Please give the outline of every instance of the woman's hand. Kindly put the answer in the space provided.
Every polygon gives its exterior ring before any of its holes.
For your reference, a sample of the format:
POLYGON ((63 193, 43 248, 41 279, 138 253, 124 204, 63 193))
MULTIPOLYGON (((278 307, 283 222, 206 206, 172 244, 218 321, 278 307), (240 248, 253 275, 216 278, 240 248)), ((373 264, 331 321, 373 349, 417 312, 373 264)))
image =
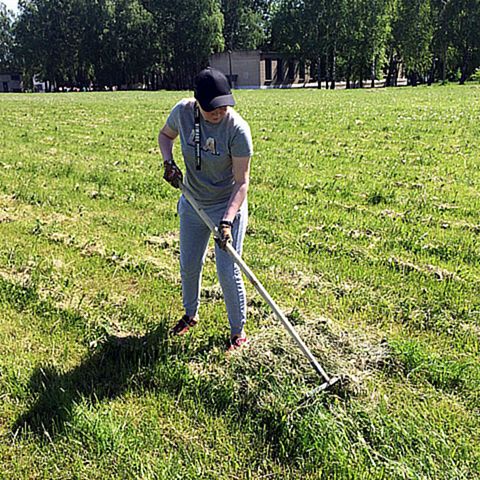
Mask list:
POLYGON ((218 227, 219 237, 217 243, 225 251, 227 243, 232 243, 233 238, 232 235, 232 222, 225 220, 221 220, 218 227))
POLYGON ((183 175, 181 171, 175 163, 173 159, 169 159, 171 160, 164 161, 164 169, 165 169, 163 178, 175 188, 179 188, 180 184, 183 180, 183 175))

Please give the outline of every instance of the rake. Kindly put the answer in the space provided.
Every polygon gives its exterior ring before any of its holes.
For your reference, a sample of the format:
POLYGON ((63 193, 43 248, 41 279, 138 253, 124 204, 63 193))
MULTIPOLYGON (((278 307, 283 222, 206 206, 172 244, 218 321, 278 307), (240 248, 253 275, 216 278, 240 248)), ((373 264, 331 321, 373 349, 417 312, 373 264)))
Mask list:
MULTIPOLYGON (((310 350, 301 338, 291 323, 272 298, 258 279, 231 244, 227 243, 225 250, 229 254, 258 292, 268 304, 303 353, 307 358, 313 368, 322 379, 323 383, 307 394, 310 396, 327 389, 339 381, 339 377, 330 377, 316 359, 310 350)), ((208 215, 197 202, 188 188, 180 181, 179 187, 185 197, 213 234, 215 238, 219 238, 218 228, 213 222, 208 215)))

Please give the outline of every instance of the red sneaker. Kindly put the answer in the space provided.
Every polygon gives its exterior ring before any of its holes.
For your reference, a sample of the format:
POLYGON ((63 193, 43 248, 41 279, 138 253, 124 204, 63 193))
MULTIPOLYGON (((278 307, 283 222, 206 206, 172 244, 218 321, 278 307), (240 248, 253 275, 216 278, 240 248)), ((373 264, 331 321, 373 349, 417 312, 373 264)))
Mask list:
POLYGON ((196 315, 194 318, 190 318, 189 316, 185 314, 170 331, 172 335, 183 335, 188 332, 188 330, 192 328, 196 325, 198 321, 198 317, 196 315))
POLYGON ((242 335, 236 335, 232 337, 230 341, 230 345, 227 350, 229 352, 235 351, 248 344, 248 339, 244 333, 242 337, 242 335))

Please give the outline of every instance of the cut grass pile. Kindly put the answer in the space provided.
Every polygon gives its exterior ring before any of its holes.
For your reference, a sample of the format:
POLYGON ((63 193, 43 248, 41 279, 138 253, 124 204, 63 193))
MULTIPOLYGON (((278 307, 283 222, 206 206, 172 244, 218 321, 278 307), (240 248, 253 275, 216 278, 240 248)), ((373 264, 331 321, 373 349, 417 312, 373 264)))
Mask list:
POLYGON ((210 250, 204 272, 200 324, 187 337, 171 338, 166 334, 181 313, 176 206, 178 193, 162 181, 156 136, 170 109, 185 92, 130 92, 40 95, 3 95, 0 103, 0 478, 291 479, 348 478, 471 479, 480 475, 480 153, 480 87, 447 87, 361 91, 236 91, 238 109, 251 125, 255 148, 249 197, 250 219, 243 257, 285 312, 327 371, 344 379, 335 391, 308 399, 305 395, 321 381, 253 288, 248 285, 250 346, 226 358, 224 351, 229 327, 210 250))

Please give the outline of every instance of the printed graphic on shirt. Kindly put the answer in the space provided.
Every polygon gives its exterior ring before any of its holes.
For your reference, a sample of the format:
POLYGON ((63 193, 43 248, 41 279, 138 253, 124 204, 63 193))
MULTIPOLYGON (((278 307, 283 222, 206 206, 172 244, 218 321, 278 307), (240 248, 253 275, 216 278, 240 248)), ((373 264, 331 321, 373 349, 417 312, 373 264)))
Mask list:
MULTIPOLYGON (((221 154, 217 151, 217 147, 216 140, 212 137, 208 137, 205 142, 201 147, 201 151, 209 152, 213 155, 217 156, 221 154)), ((188 140, 188 144, 192 146, 195 146, 195 134, 194 130, 192 130, 188 140)))

